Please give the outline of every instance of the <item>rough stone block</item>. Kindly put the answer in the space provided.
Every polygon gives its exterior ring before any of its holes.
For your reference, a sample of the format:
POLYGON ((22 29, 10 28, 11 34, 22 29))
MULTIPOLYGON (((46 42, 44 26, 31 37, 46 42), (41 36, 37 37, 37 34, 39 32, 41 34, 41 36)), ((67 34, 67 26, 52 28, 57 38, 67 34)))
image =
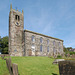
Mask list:
POLYGON ((18 65, 14 63, 12 64, 13 74, 14 75, 18 75, 18 65))
POLYGON ((75 75, 75 61, 69 60, 65 60, 67 61, 60 61, 59 64, 59 71, 60 75, 75 75))

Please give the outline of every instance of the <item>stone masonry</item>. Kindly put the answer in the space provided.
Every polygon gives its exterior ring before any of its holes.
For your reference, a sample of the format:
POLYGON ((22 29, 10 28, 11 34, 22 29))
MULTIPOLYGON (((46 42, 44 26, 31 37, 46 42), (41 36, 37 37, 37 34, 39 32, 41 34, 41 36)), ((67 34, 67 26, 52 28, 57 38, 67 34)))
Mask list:
POLYGON ((34 32, 28 30, 24 30, 24 19, 23 10, 22 13, 17 10, 12 9, 12 4, 11 7, 9 17, 9 52, 10 56, 48 56, 50 54, 52 56, 57 56, 58 54, 62 55, 63 53, 63 40, 62 40, 55 38, 49 36, 34 32))
POLYGON ((57 39, 57 38, 53 38, 54 37, 46 36, 47 35, 39 34, 40 33, 32 32, 32 31, 26 30, 24 32, 25 37, 24 38, 25 39, 25 54, 26 56, 33 55, 33 56, 36 56, 37 55, 37 56, 48 56, 48 54, 51 54, 51 56, 60 54, 60 55, 63 54, 63 40, 57 39), (32 36, 34 36, 35 41, 32 41, 32 36), (40 46, 42 45, 42 51, 40 51, 40 46), (42 43, 40 43, 40 38, 42 38, 42 43), (49 51, 46 50, 48 49, 49 46, 49 51), (54 45, 53 42, 55 42, 54 45), (31 47, 34 46, 34 48, 31 47), (49 42, 48 42, 49 41, 49 42), (34 49, 35 48, 35 49, 34 49), (34 50, 33 49, 34 49, 34 50), (31 53, 31 54, 30 54, 31 53))
POLYGON ((13 7, 11 6, 9 17, 9 54, 12 56, 22 56, 23 54, 22 50, 23 52, 23 46, 22 48, 23 44, 23 31, 24 25, 23 12, 22 13, 17 10, 17 11, 11 8, 13 7), (19 15, 19 20, 18 18, 19 15), (17 17, 17 15, 18 15, 18 16, 17 17))

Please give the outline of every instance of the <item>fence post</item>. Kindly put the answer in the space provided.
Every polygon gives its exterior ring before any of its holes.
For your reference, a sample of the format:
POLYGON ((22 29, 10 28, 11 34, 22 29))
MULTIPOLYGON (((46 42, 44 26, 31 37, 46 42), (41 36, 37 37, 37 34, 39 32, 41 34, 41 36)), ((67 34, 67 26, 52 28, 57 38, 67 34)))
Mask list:
POLYGON ((12 64, 13 74, 14 75, 18 75, 18 65, 14 63, 12 64))

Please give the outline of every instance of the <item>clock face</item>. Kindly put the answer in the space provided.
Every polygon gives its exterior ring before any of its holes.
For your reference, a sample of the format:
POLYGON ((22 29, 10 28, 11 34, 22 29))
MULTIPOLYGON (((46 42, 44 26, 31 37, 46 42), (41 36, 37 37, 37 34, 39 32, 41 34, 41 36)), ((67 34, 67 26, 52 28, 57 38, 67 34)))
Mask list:
POLYGON ((16 21, 16 25, 19 25, 18 21, 17 23, 16 21))
POLYGON ((16 25, 19 26, 20 25, 19 22, 16 22, 16 25))

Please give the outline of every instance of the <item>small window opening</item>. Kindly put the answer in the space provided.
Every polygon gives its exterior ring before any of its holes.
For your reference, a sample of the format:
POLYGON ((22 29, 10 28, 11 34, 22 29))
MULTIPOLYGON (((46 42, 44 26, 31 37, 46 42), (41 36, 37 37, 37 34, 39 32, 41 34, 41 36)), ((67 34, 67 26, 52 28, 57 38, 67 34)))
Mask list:
POLYGON ((31 47, 34 52, 35 50, 35 45, 33 43, 31 47))
POLYGON ((42 36, 40 39, 40 43, 44 42, 43 41, 42 36))
POLYGON ((55 46, 53 49, 53 54, 56 54, 57 52, 55 46))
POLYGON ((32 42, 35 42, 35 37, 36 36, 32 35, 32 42))
POLYGON ((16 15, 15 14, 15 19, 19 21, 20 20, 20 16, 16 15))
POLYGON ((16 21, 17 19, 17 14, 15 17, 16 21))
POLYGON ((49 52, 49 45, 47 48, 47 52, 49 52))
POLYGON ((47 40, 47 44, 49 44, 49 40, 47 40))
POLYGON ((53 45, 55 46, 55 41, 53 41, 53 45))
POLYGON ((60 42, 58 43, 59 45, 60 48, 60 42))
POLYGON ((18 15, 18 20, 19 22, 20 18, 18 15))

